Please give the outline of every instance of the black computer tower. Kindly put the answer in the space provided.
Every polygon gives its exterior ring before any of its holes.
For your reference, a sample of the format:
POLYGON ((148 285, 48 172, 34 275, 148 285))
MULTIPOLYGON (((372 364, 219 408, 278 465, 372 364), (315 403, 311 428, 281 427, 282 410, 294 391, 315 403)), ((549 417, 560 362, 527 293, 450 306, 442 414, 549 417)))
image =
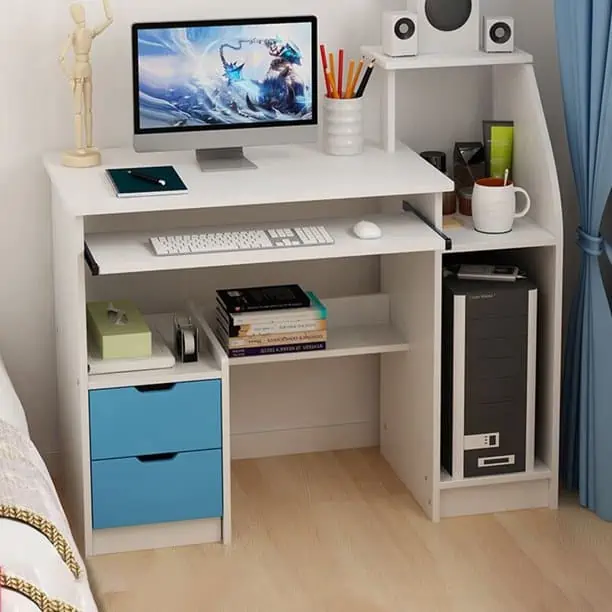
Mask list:
POLYGON ((460 280, 453 276, 444 279, 443 290, 442 433, 441 459, 444 469, 455 479, 519 472, 533 470, 535 455, 535 416, 537 317, 537 288, 531 281, 520 279, 514 282, 460 280))

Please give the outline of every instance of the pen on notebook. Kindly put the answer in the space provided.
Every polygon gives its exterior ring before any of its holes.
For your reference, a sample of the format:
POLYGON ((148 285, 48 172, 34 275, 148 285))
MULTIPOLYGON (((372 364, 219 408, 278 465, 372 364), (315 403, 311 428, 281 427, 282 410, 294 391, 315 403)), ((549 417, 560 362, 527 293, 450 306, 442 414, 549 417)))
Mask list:
POLYGON ((372 73, 375 62, 373 59, 368 66, 365 73, 361 83, 355 95, 356 98, 362 97, 364 93, 372 73))
POLYGON ((142 180, 146 181, 150 183, 159 185, 165 188, 166 184, 166 181, 149 175, 137 170, 128 170, 128 174, 142 180))

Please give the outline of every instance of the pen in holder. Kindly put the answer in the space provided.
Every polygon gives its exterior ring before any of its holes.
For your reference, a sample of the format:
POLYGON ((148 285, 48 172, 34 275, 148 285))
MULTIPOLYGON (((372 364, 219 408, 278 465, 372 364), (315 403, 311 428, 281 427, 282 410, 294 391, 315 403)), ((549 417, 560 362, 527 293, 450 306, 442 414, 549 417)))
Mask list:
POLYGON ((324 149, 327 154, 342 156, 357 155, 363 153, 364 143, 363 116, 363 97, 346 99, 326 97, 324 103, 324 149))
POLYGON ((176 357, 183 363, 192 363, 198 361, 199 333, 197 328, 188 317, 183 317, 175 316, 174 320, 176 357))

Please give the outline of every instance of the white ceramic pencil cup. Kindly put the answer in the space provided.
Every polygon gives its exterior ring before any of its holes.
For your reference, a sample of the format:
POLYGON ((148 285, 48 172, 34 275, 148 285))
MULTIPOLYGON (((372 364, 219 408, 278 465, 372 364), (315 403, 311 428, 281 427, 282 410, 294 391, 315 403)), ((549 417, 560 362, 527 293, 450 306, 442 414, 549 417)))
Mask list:
POLYGON ((357 98, 343 99, 326 97, 324 103, 324 151, 330 155, 344 156, 357 155, 363 153, 364 143, 363 116, 363 97, 357 98))

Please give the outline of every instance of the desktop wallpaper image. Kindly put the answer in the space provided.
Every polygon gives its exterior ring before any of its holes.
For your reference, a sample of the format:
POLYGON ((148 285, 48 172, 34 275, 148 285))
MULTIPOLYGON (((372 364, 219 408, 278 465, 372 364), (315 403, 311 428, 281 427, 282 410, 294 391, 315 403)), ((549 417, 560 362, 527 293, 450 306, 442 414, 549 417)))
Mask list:
POLYGON ((143 29, 138 32, 139 108, 140 130, 200 127, 247 126, 251 124, 311 121, 313 117, 312 62, 312 36, 310 23, 277 24, 156 29, 143 29))

